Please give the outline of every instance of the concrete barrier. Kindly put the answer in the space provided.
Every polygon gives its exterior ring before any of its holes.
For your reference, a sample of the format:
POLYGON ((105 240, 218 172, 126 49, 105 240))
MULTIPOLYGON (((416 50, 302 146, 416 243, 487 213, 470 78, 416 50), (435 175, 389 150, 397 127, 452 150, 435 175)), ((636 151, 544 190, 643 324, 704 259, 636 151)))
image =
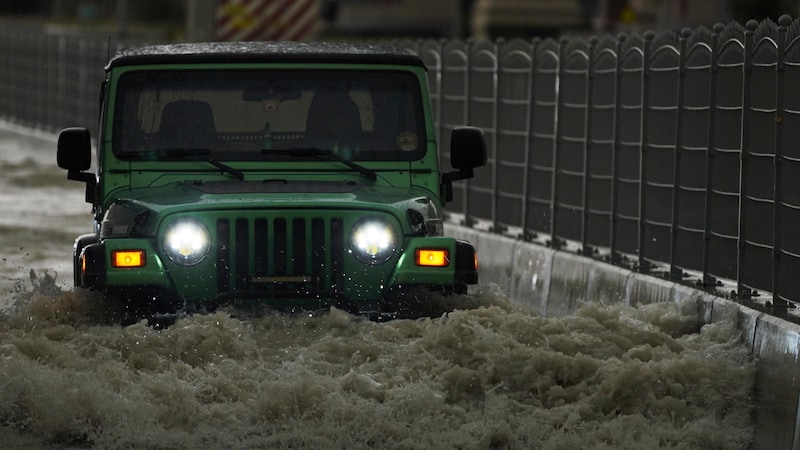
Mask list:
POLYGON ((514 301, 545 317, 555 317, 569 314, 576 310, 582 302, 594 302, 608 305, 619 303, 634 306, 658 302, 696 302, 698 306, 698 326, 725 320, 735 321, 742 332, 744 342, 757 362, 756 384, 754 390, 755 411, 754 415, 755 433, 752 449, 800 449, 800 365, 797 360, 800 349, 800 326, 712 294, 667 280, 634 272, 596 260, 505 237, 446 223, 445 234, 472 242, 476 247, 479 259, 481 284, 495 284, 514 301))

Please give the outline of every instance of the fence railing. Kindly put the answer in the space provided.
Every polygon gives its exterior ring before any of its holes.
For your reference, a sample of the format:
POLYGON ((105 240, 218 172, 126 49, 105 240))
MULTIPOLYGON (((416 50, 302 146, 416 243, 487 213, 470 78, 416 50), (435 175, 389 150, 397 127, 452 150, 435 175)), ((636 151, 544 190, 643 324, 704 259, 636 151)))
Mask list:
POLYGON ((105 77, 104 68, 111 54, 124 47, 132 45, 113 36, 97 34, 86 35, 65 29, 36 25, 2 23, 0 30, 0 53, 3 59, 0 65, 0 118, 23 125, 53 131, 69 126, 87 126, 96 137, 98 123, 100 86, 105 77))
POLYGON ((774 307, 800 303, 800 284, 793 279, 800 271, 800 23, 785 16, 778 23, 749 21, 745 27, 735 23, 691 30, 576 39, 493 42, 398 42, 420 54, 429 66, 440 140, 446 150, 450 129, 464 122, 484 128, 490 149, 489 166, 455 188, 455 200, 448 210, 464 214, 466 224, 487 224, 490 231, 560 247, 576 242, 583 254, 713 288, 721 278, 737 282, 736 296, 748 298, 762 290, 772 293, 774 307))
MULTIPOLYGON (((774 306, 800 305, 800 284, 793 279, 800 271, 800 99, 800 23, 784 15, 777 23, 749 21, 744 27, 735 23, 691 30, 600 37, 482 42, 415 40, 393 42, 419 54, 429 68, 429 80, 443 162, 448 165, 449 134, 455 126, 468 124, 484 128, 489 148, 489 165, 476 171, 475 179, 457 183, 448 210, 463 217, 465 224, 559 248, 576 243, 582 254, 714 289, 720 279, 735 281, 737 297, 748 298, 760 291, 771 292, 774 306)), ((107 55, 108 42, 68 36, 33 36, 0 30, 0 50, 6 59, 0 70, 1 117, 48 129, 97 123, 97 92, 107 55)))

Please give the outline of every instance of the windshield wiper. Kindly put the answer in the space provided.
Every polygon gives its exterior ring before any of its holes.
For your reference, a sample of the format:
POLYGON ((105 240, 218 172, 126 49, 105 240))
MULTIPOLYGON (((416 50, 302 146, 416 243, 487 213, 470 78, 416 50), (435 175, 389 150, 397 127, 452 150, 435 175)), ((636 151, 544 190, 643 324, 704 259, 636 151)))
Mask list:
POLYGON ((340 162, 356 171, 371 181, 377 180, 377 173, 374 171, 358 164, 343 158, 329 149, 309 148, 303 148, 297 147, 284 150, 264 150, 263 153, 268 154, 285 154, 297 158, 307 158, 309 157, 319 159, 327 157, 329 159, 340 162))
POLYGON ((244 173, 240 170, 234 168, 211 158, 205 158, 203 160, 214 166, 222 171, 231 175, 235 177, 241 181, 244 181, 244 173))
POLYGON ((153 155, 179 158, 188 161, 200 161, 207 162, 223 172, 231 175, 242 181, 244 180, 244 172, 216 160, 210 157, 211 151, 207 149, 194 149, 172 148, 160 149, 141 152, 130 153, 130 155, 153 155))

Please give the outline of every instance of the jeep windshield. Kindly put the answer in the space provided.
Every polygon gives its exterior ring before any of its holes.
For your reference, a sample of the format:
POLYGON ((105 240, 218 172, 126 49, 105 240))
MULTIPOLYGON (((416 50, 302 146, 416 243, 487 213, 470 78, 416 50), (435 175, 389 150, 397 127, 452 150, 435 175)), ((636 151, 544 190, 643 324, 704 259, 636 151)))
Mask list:
POLYGON ((163 161, 183 161, 192 151, 216 161, 298 161, 291 149, 315 149, 320 156, 329 153, 344 161, 408 161, 421 158, 425 153, 426 139, 420 87, 415 76, 400 71, 300 70, 213 70, 206 67, 201 70, 176 70, 132 71, 122 76, 117 86, 112 141, 114 154, 122 160, 163 161))

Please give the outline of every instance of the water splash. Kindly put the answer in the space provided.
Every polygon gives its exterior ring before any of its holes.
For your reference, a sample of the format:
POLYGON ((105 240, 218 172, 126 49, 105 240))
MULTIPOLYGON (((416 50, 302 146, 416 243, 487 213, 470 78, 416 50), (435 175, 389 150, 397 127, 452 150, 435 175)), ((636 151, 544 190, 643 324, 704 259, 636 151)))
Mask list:
POLYGON ((48 274, 32 277, 10 311, 0 321, 0 446, 22 446, 116 448, 241 448, 264 447, 325 448, 621 448, 747 448, 752 439, 752 389, 755 370, 734 323, 721 322, 697 328, 697 304, 662 304, 639 307, 586 305, 569 318, 540 318, 520 309, 492 288, 461 298, 464 308, 437 318, 373 323, 335 309, 321 316, 268 314, 256 317, 238 317, 233 310, 187 317, 158 331, 142 322, 125 327, 100 324, 91 309, 97 300, 85 292, 63 291, 48 274))

